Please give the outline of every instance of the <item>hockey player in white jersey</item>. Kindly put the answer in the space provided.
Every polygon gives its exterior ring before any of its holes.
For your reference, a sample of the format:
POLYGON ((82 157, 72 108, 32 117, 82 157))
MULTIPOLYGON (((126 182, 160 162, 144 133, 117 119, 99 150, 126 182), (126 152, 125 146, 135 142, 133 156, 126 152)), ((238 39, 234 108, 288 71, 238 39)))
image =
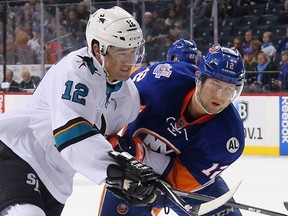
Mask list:
MULTIPOLYGON (((88 46, 72 52, 62 59, 49 70, 34 93, 30 102, 26 108, 4 113, 0 117, 0 216, 56 216, 60 215, 67 199, 72 194, 73 176, 77 171, 99 185, 105 180, 107 166, 116 162, 107 155, 112 148, 105 136, 117 133, 125 125, 134 120, 140 109, 139 96, 135 86, 129 78, 131 68, 137 59, 141 58, 138 50, 142 50, 143 40, 142 30, 136 20, 128 13, 120 7, 114 7, 110 9, 99 9, 91 16, 87 25, 86 36, 88 46)), ((138 201, 144 200, 148 203, 153 202, 157 193, 153 185, 139 185, 148 190, 132 199, 138 201)), ((122 193, 127 198, 128 194, 122 193)), ((152 179, 157 177, 152 175, 152 179)))

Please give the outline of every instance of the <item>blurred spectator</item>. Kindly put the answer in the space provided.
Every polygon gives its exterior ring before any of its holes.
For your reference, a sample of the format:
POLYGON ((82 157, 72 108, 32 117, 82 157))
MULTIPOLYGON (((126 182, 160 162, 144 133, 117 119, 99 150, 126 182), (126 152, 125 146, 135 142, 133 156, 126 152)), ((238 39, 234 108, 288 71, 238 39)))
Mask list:
POLYGON ((187 30, 183 29, 181 28, 183 27, 176 25, 172 25, 174 26, 170 26, 169 32, 169 36, 171 40, 172 44, 173 43, 177 40, 181 38, 186 39, 184 40, 189 40, 190 38, 190 34, 187 30))
POLYGON ((204 0, 195 0, 194 4, 193 5, 193 18, 196 19, 202 19, 204 18, 207 4, 204 0))
POLYGON ((165 22, 167 26, 182 25, 182 20, 178 19, 176 15, 176 12, 174 8, 170 8, 168 12, 168 16, 165 20, 165 22))
POLYGON ((243 49, 249 48, 251 46, 250 44, 253 39, 254 35, 253 34, 253 30, 251 29, 249 29, 245 31, 243 45, 243 49))
POLYGON ((154 31, 152 32, 151 33, 152 38, 150 38, 151 42, 155 42, 157 45, 160 39, 160 43, 162 43, 162 42, 165 36, 166 38, 169 33, 169 30, 167 26, 165 24, 165 19, 163 18, 158 18, 157 20, 156 18, 155 25, 156 23, 154 31))
POLYGON ((15 25, 16 13, 12 11, 12 8, 10 7, 5 8, 7 9, 7 21, 6 26, 7 34, 12 34, 14 38, 15 25))
POLYGON ((268 31, 267 31, 263 33, 263 39, 262 37, 263 43, 261 50, 267 54, 271 59, 272 61, 276 52, 276 49, 273 44, 272 39, 272 32, 268 31))
POLYGON ((145 26, 144 37, 146 43, 145 44, 145 48, 147 53, 145 54, 144 61, 148 62, 148 65, 150 61, 155 61, 155 57, 156 49, 155 42, 154 44, 153 38, 155 35, 156 28, 156 24, 153 20, 153 17, 151 12, 146 11, 144 14, 144 22, 145 26))
POLYGON ((166 58, 166 54, 167 50, 165 46, 165 41, 169 33, 169 30, 165 24, 165 19, 163 18, 158 18, 155 23, 156 23, 156 27, 150 38, 149 37, 150 43, 152 43, 155 47, 155 61, 164 61, 166 58))
POLYGON ((15 52, 17 56, 16 64, 35 64, 36 62, 36 56, 34 52, 31 47, 27 44, 29 39, 29 38, 26 32, 22 31, 19 31, 16 36, 16 45, 15 52))
POLYGON ((153 19, 152 13, 147 11, 144 14, 144 19, 145 29, 144 36, 146 43, 146 45, 152 42, 151 41, 151 40, 155 32, 156 28, 156 24, 153 19))
POLYGON ((90 18, 90 13, 85 2, 86 1, 80 1, 78 4, 76 9, 78 13, 78 18, 82 24, 86 26, 87 23, 89 18, 90 18))
POLYGON ((61 25, 57 26, 57 22, 56 19, 52 19, 52 20, 49 26, 47 36, 46 34, 47 40, 46 38, 47 42, 45 45, 45 51, 46 59, 47 63, 52 64, 56 63, 58 60, 64 56, 63 50, 64 50, 63 44, 63 40, 68 33, 65 28, 61 25), (59 38, 57 40, 57 37, 59 34, 59 38))
POLYGON ((27 1, 31 6, 35 7, 36 4, 38 0, 27 0, 27 1))
POLYGON ((34 14, 33 7, 27 2, 22 6, 21 6, 19 11, 18 12, 16 16, 16 25, 21 27, 28 23, 33 23, 33 12, 34 14))
POLYGON ((29 90, 33 89, 37 89, 36 88, 40 82, 40 77, 36 76, 31 76, 30 72, 26 69, 24 69, 21 74, 22 79, 23 79, 20 83, 20 89, 25 91, 25 90, 29 89, 29 90))
POLYGON ((233 43, 233 47, 230 47, 233 49, 237 49, 243 57, 243 50, 242 45, 243 47, 243 41, 241 36, 237 36, 235 37, 234 38, 233 43))
POLYGON ((262 50, 262 45, 261 41, 257 40, 253 40, 250 42, 250 46, 252 49, 256 58, 258 57, 256 57, 258 53, 262 50))
POLYGON ((279 89, 288 91, 288 50, 284 51, 283 52, 281 55, 282 68, 281 73, 278 78, 277 82, 276 83, 279 88, 279 89))
POLYGON ((153 13, 153 11, 157 11, 159 13, 160 17, 167 18, 163 16, 163 15, 167 13, 170 6, 172 6, 172 0, 170 1, 171 3, 166 2, 168 1, 152 0, 146 0, 144 1, 145 3, 145 7, 146 11, 149 11, 153 13))
MULTIPOLYGON (((42 16, 41 10, 41 6, 40 1, 37 1, 35 4, 35 10, 33 14, 33 25, 35 23, 40 23, 41 21, 41 14, 42 16)), ((47 8, 45 6, 43 13, 43 21, 44 29, 46 28, 51 21, 53 17, 53 16, 48 13, 45 9, 47 8)), ((33 26, 32 24, 32 29, 33 27, 33 26)))
POLYGON ((188 19, 188 14, 187 5, 184 4, 183 0, 174 0, 174 4, 173 7, 176 13, 176 19, 177 19, 179 23, 176 24, 178 24, 183 26, 183 25, 188 19))
MULTIPOLYGON (((210 22, 213 21, 213 15, 214 17, 213 10, 214 5, 213 7, 213 1, 211 1, 207 3, 205 10, 205 16, 204 18, 206 22, 210 22)), ((221 22, 220 20, 219 24, 221 22)))
POLYGON ((258 74, 257 72, 255 73, 251 72, 253 71, 257 71, 257 64, 256 59, 253 52, 252 48, 245 48, 243 52, 243 59, 244 67, 246 70, 247 71, 245 77, 245 83, 243 91, 245 92, 249 92, 249 86, 255 82, 258 74))
POLYGON ((34 52, 36 56, 36 62, 34 62, 38 64, 41 63, 41 54, 40 37, 40 25, 39 25, 35 23, 34 23, 33 27, 32 32, 33 37, 29 40, 27 44, 31 47, 34 52))
POLYGON ((276 81, 279 75, 280 74, 270 72, 272 71, 276 72, 276 67, 272 64, 268 55, 262 51, 261 51, 256 55, 257 61, 257 67, 258 74, 255 81, 251 84, 250 88, 250 92, 252 90, 258 92, 256 91, 274 90, 276 89, 275 85, 275 81, 276 81))
POLYGON ((76 40, 78 45, 74 48, 77 49, 83 47, 83 43, 85 36, 85 23, 81 22, 78 18, 78 14, 76 10, 72 7, 70 8, 69 8, 67 12, 68 17, 67 24, 67 29, 70 34, 71 32, 73 36, 76 40))
POLYGON ((288 50, 288 25, 286 29, 286 34, 279 44, 276 51, 276 55, 280 55, 283 51, 288 50))
POLYGON ((278 22, 283 24, 287 24, 288 23, 287 19, 288 21, 288 0, 285 0, 284 4, 283 5, 283 11, 282 9, 279 13, 279 17, 278 22))
MULTIPOLYGON (((13 36, 11 33, 8 33, 6 37, 6 63, 9 64, 14 64, 16 63, 15 58, 15 44, 13 36)), ((2 57, 3 57, 4 53, 3 52, 3 46, 0 46, 0 53, 1 57, 2 57)), ((1 58, 1 62, 2 64, 3 58, 1 58)))
POLYGON ((255 56, 254 58, 254 53, 252 49, 253 48, 246 48, 245 50, 244 48, 243 55, 243 59, 244 67, 246 70, 247 71, 256 71, 257 69, 257 64, 255 56))
POLYGON ((9 69, 6 69, 6 70, 5 74, 6 78, 5 82, 1 84, 1 88, 0 89, 5 92, 19 92, 19 83, 13 80, 13 71, 9 69))
POLYGON ((157 10, 153 10, 152 13, 152 17, 155 22, 158 18, 163 18, 165 22, 165 19, 164 18, 160 16, 160 12, 157 10))
MULTIPOLYGON (((218 16, 218 22, 220 23, 224 23, 227 17, 228 17, 233 13, 232 8, 233 7, 231 2, 227 0, 218 0, 217 8, 218 16)), ((211 1, 207 4, 205 12, 205 17, 206 21, 210 22, 214 20, 214 15, 215 17, 214 10, 214 3, 215 2, 211 1)))
POLYGON ((30 21, 29 21, 25 23, 24 24, 24 25, 20 27, 21 31, 22 31, 26 32, 29 38, 29 40, 32 36, 32 24, 34 24, 30 21))
POLYGON ((225 18, 234 16, 233 15, 233 11, 234 13, 235 7, 234 0, 221 0, 222 4, 222 7, 225 9, 222 9, 226 11, 223 13, 227 16, 225 18))

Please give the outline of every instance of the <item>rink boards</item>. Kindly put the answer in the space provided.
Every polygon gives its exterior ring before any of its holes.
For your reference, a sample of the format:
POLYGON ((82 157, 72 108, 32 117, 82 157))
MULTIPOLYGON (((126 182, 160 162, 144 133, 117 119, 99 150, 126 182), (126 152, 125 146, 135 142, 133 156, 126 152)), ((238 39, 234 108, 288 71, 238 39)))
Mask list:
MULTIPOLYGON (((271 156, 284 155, 288 155, 288 94, 275 94, 263 95, 259 94, 247 95, 243 96, 240 96, 233 102, 239 113, 244 124, 244 128, 246 146, 244 151, 244 155, 266 155, 271 156)), ((12 109, 23 107, 27 104, 31 96, 31 93, 0 93, 0 112, 8 111, 12 109)))

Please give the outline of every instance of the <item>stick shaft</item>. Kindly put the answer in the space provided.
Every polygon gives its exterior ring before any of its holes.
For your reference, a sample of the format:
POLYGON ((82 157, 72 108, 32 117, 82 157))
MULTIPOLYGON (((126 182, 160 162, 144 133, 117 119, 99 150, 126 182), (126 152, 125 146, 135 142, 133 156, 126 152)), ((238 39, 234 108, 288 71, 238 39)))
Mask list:
MULTIPOLYGON (((288 215, 281 213, 276 212, 265 209, 260 208, 253 206, 248 205, 235 202, 231 201, 229 201, 225 204, 223 205, 236 208, 253 212, 266 215, 275 216, 288 216, 288 215)), ((212 200, 216 198, 213 197, 200 194, 194 193, 185 192, 173 189, 174 193, 175 193, 180 196, 188 197, 193 199, 207 202, 212 200)))

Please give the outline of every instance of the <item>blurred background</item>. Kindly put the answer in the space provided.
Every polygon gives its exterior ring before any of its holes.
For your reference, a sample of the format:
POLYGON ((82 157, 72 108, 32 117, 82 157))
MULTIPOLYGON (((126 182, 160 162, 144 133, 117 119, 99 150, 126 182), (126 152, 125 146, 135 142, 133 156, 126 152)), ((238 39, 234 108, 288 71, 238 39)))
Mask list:
MULTIPOLYGON (((137 19, 143 30, 146 42, 146 53, 142 65, 150 65, 160 61, 166 60, 167 51, 170 45, 178 39, 182 38, 195 41, 202 54, 214 43, 218 43, 223 46, 237 48, 242 55, 245 61, 247 73, 245 92, 262 92, 287 90, 283 78, 279 78, 284 65, 287 64, 288 34, 288 0, 282 0, 149 0, 107 1, 87 0, 1 0, 0 5, 0 82, 10 82, 10 74, 5 73, 7 68, 13 71, 12 79, 19 83, 24 80, 23 70, 35 79, 34 84, 35 88, 50 66, 68 53, 86 45, 85 36, 86 24, 91 14, 100 8, 109 8, 116 5, 123 7, 137 19), (259 71, 264 71, 264 77, 258 77, 259 71), (265 63, 269 61, 269 66, 263 69, 265 63)), ((23 85, 18 88, 10 89, 4 84, 1 91, 24 91, 34 87, 23 85)))

